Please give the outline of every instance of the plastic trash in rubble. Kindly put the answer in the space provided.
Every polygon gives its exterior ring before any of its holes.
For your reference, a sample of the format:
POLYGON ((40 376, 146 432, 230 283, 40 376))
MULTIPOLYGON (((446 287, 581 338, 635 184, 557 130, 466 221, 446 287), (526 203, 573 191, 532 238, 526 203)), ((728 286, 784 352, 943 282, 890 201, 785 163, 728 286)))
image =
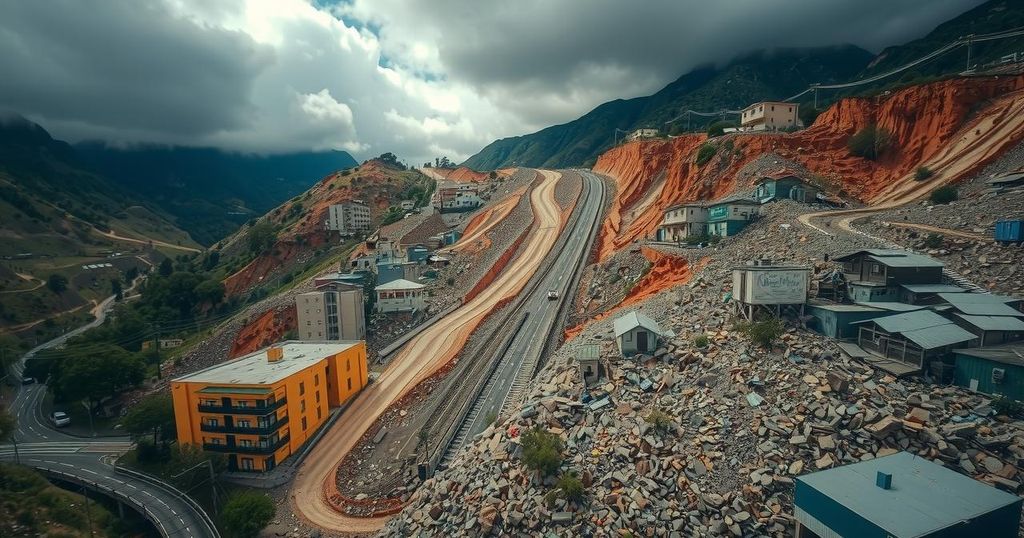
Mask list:
POLYGON ((747 381, 748 386, 755 387, 763 387, 765 383, 761 380, 760 380, 759 376, 755 376, 753 377, 747 381))
POLYGON ((764 399, 758 394, 754 392, 751 392, 746 395, 747 402, 753 407, 758 407, 763 403, 764 399))

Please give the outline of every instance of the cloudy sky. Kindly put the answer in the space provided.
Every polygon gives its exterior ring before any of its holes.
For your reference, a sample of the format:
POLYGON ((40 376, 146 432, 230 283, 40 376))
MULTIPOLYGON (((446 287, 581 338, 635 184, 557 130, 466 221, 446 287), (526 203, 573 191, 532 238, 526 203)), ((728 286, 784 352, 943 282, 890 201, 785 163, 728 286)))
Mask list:
POLYGON ((147 143, 213 146, 236 151, 267 153, 340 148, 362 159, 390 150, 411 163, 442 155, 461 161, 496 138, 529 132, 577 117, 603 101, 652 93, 699 63, 722 62, 749 49, 853 43, 873 51, 923 35, 939 23, 979 4, 981 0, 417 0, 137 0, 127 1, 36 0, 0 2, 0 106, 24 114, 65 140, 101 139, 117 145, 147 143))

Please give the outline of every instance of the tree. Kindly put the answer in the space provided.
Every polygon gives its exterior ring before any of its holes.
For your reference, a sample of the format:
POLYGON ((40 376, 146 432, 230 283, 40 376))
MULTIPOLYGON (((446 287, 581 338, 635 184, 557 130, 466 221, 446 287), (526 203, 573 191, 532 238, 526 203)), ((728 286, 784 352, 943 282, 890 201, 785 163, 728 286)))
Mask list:
POLYGON ((498 177, 497 172, 492 170, 493 171, 490 171, 488 175, 489 179, 493 180, 497 178, 498 177))
POLYGON ((708 162, 715 154, 717 150, 715 145, 707 142, 701 145, 696 155, 695 162, 698 166, 702 166, 708 162))
POLYGON ((170 394, 156 394, 147 397, 130 409, 121 422, 122 427, 128 432, 137 436, 149 434, 153 435, 154 442, 166 442, 175 436, 175 424, 172 400, 170 394))
POLYGON ((138 385, 145 377, 145 365, 141 360, 119 346, 105 343, 71 346, 64 350, 64 355, 54 366, 54 381, 49 385, 60 401, 73 401, 88 400, 91 409, 105 398, 116 396, 138 385))
POLYGON ((916 169, 914 177, 915 181, 924 181, 930 178, 934 175, 933 171, 929 168, 925 166, 921 166, 916 169))
POLYGON ((946 185, 931 192, 930 199, 934 204, 948 204, 958 199, 958 192, 955 186, 946 185))
POLYGON ((817 109, 811 104, 807 104, 805 105, 801 105, 799 109, 799 118, 805 127, 810 127, 814 122, 822 110, 817 109))
POLYGON ((225 529, 228 535, 233 538, 251 538, 257 536, 262 529, 272 520, 275 514, 275 507, 273 501, 265 495, 251 491, 242 491, 232 495, 224 507, 221 517, 225 529))
POLYGON ((872 160, 876 160, 888 148, 891 143, 891 135, 888 131, 873 124, 871 124, 861 129, 849 139, 847 146, 850 154, 872 160))
POLYGON ((199 283, 195 288, 195 295, 200 302, 208 302, 215 306, 221 303, 225 295, 225 288, 222 282, 212 279, 199 283))
POLYGON ((724 135, 724 129, 730 127, 735 127, 735 122, 731 121, 721 120, 723 121, 717 121, 710 124, 707 129, 707 133, 709 137, 716 137, 724 135))
POLYGON ((60 295, 68 289, 68 280, 65 276, 58 274, 51 274, 47 281, 47 286, 50 291, 57 295, 60 295))
POLYGON ((554 475, 562 464, 562 444, 560 439, 557 435, 537 426, 522 435, 522 460, 527 467, 540 473, 544 476, 554 475))
POLYGON ((387 152, 380 155, 374 159, 390 167, 399 169, 400 170, 405 170, 406 166, 401 163, 398 159, 396 155, 390 152, 387 152))
POLYGON ((158 271, 160 275, 166 277, 173 273, 173 263, 170 258, 166 258, 160 262, 158 271))
POLYGON ((5 409, 0 408, 0 441, 7 441, 16 429, 16 419, 5 409))
POLYGON ((247 241, 250 252, 258 255, 271 248, 277 239, 276 232, 272 223, 266 220, 262 220, 250 228, 247 237, 247 241))
POLYGON ((753 343, 757 344, 766 349, 770 349, 772 345, 783 333, 785 329, 782 321, 778 318, 773 317, 767 320, 741 324, 738 329, 748 335, 753 343))

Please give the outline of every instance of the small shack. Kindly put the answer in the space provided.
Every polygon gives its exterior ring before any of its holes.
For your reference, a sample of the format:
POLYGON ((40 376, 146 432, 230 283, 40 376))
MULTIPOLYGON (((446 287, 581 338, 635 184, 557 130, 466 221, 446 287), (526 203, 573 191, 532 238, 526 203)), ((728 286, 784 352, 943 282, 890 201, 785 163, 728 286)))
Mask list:
POLYGON ((802 315, 804 306, 808 299, 811 270, 807 267, 795 266, 774 265, 768 260, 755 260, 744 266, 733 268, 733 290, 732 294, 737 313, 751 321, 758 308, 780 317, 785 309, 793 309, 797 315, 802 315))
POLYGON ((707 214, 707 234, 723 237, 732 236, 739 232, 758 216, 760 204, 748 196, 737 195, 714 202, 710 205, 707 214))
POLYGON ((816 302, 807 303, 806 314, 814 318, 811 324, 813 329, 827 336, 837 339, 853 339, 857 337, 858 328, 854 323, 888 315, 890 313, 883 309, 870 306, 816 302))
POLYGON ((1008 316, 970 315, 956 312, 953 316, 954 321, 960 326, 978 336, 980 346, 986 346, 997 345, 1021 341, 1024 337, 1024 321, 1020 317, 1008 316))
POLYGON ((955 362, 954 373, 954 383, 962 387, 988 394, 999 394, 1015 400, 1024 400, 1024 344, 1018 343, 1008 345, 980 348, 954 349, 955 362))
POLYGON ((921 310, 880 317, 855 323, 859 328, 857 344, 863 349, 884 358, 896 361, 897 365, 884 368, 898 375, 910 374, 922 369, 932 360, 940 359, 955 346, 965 347, 968 343, 978 340, 975 335, 961 328, 948 319, 930 310, 921 310))
POLYGON ((425 300, 424 285, 403 279, 397 279, 375 287, 376 296, 376 308, 378 312, 417 312, 423 310, 426 306, 425 300))
POLYGON ((777 173, 758 179, 755 183, 756 187, 754 199, 763 204, 775 200, 782 200, 787 199, 805 203, 816 201, 817 189, 809 185, 802 179, 796 175, 785 173, 777 173))
POLYGON ((614 320, 614 333, 618 347, 623 356, 628 357, 640 353, 649 353, 657 349, 662 338, 672 334, 665 331, 653 320, 647 316, 636 311, 632 311, 614 320))
POLYGON ((581 376, 586 386, 592 386, 598 383, 603 373, 603 369, 600 363, 600 346, 596 344, 586 344, 581 347, 577 355, 581 376))
POLYGON ((847 254, 836 258, 836 262, 841 262, 848 282, 848 295, 853 302, 883 301, 897 301, 900 297, 901 285, 912 284, 942 284, 942 263, 932 258, 907 251, 894 249, 866 249, 847 254))
POLYGON ((867 538, 955 537, 982 536, 989 538, 1017 537, 1021 514, 1021 498, 970 478, 929 460, 906 452, 899 453, 805 475, 795 478, 794 514, 797 521, 796 536, 800 538, 841 536, 867 538))
POLYGON ((1021 308, 1024 301, 1018 298, 985 293, 963 293, 959 294, 941 293, 939 297, 959 312, 970 315, 1011 316, 1024 317, 1024 313, 1021 308))
POLYGON ((905 303, 916 305, 932 305, 944 302, 939 295, 941 293, 964 293, 968 291, 964 288, 958 286, 947 284, 901 284, 900 289, 899 300, 905 303))

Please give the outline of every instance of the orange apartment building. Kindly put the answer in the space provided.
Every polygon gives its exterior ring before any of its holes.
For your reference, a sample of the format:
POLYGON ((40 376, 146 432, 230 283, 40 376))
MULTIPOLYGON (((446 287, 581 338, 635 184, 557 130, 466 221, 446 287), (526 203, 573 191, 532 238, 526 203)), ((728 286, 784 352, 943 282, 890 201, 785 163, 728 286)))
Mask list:
POLYGON ((345 403, 366 386, 368 378, 365 341, 296 342, 288 341, 173 380, 171 386, 178 441, 183 444, 200 445, 204 450, 226 454, 229 470, 260 472, 270 470, 297 451, 328 420, 329 410, 345 403))

